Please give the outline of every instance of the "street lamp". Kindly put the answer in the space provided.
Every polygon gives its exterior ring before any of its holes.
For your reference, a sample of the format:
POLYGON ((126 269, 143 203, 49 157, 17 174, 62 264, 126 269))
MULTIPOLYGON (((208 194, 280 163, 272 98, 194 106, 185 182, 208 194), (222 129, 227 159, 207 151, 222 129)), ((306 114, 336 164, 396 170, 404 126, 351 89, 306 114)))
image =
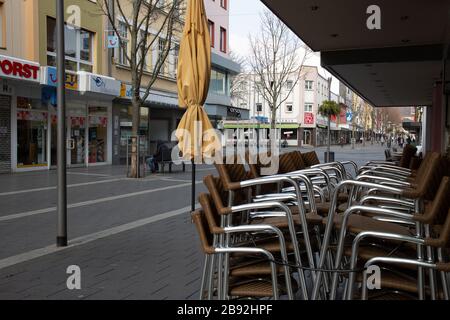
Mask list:
POLYGON ((68 245, 67 234, 67 183, 66 160, 66 126, 65 103, 65 48, 64 29, 65 25, 64 18, 64 0, 56 0, 56 25, 57 47, 57 77, 58 81, 57 86, 57 221, 57 247, 64 247, 68 245))

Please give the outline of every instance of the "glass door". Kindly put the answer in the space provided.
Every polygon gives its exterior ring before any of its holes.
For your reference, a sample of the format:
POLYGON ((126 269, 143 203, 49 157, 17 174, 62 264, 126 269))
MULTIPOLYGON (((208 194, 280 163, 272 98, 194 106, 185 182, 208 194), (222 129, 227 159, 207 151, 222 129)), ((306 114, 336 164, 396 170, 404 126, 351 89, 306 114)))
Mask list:
POLYGON ((51 127, 50 150, 51 168, 55 168, 57 164, 57 116, 56 114, 52 114, 50 115, 51 127))
POLYGON ((70 117, 69 121, 68 132, 68 137, 69 141, 68 146, 68 164, 73 167, 74 166, 84 166, 86 163, 86 117, 70 117))

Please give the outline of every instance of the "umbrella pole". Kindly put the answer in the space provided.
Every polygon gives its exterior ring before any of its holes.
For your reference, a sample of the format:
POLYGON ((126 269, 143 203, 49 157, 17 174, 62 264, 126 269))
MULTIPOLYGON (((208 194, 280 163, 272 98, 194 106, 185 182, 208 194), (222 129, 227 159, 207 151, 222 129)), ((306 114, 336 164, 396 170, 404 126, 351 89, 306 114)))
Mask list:
POLYGON ((193 158, 192 161, 192 177, 191 200, 191 211, 193 212, 195 211, 195 207, 196 187, 195 188, 196 182, 196 166, 193 158))

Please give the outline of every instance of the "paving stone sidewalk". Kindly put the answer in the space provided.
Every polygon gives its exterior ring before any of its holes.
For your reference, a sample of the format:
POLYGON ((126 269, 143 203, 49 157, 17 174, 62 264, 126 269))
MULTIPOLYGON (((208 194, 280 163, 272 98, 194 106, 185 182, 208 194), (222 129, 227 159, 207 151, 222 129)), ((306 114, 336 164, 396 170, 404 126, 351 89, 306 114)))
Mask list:
POLYGON ((77 247, 72 248, 0 270, 0 299, 145 299, 197 299, 201 276, 202 258, 195 228, 192 224, 188 213, 105 238, 77 247), (81 269, 81 290, 68 290, 66 284, 68 276, 65 271, 69 265, 78 265, 81 269))

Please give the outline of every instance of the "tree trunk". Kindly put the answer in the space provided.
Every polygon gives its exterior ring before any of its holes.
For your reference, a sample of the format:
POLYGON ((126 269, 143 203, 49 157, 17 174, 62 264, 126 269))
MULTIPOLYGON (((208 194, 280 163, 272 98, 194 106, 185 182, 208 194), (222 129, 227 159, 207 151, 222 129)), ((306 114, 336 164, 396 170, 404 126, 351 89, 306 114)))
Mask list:
MULTIPOLYGON (((272 108, 271 124, 270 141, 270 146, 274 148, 278 145, 276 145, 277 139, 277 132, 276 125, 277 121, 276 120, 276 116, 277 110, 274 108, 272 108)), ((271 151, 275 152, 275 150, 273 150, 271 151)))
POLYGON ((132 130, 131 135, 133 136, 131 140, 131 156, 130 154, 131 159, 130 178, 140 178, 139 169, 139 137, 140 115, 140 110, 142 103, 139 97, 133 96, 132 101, 132 130))

